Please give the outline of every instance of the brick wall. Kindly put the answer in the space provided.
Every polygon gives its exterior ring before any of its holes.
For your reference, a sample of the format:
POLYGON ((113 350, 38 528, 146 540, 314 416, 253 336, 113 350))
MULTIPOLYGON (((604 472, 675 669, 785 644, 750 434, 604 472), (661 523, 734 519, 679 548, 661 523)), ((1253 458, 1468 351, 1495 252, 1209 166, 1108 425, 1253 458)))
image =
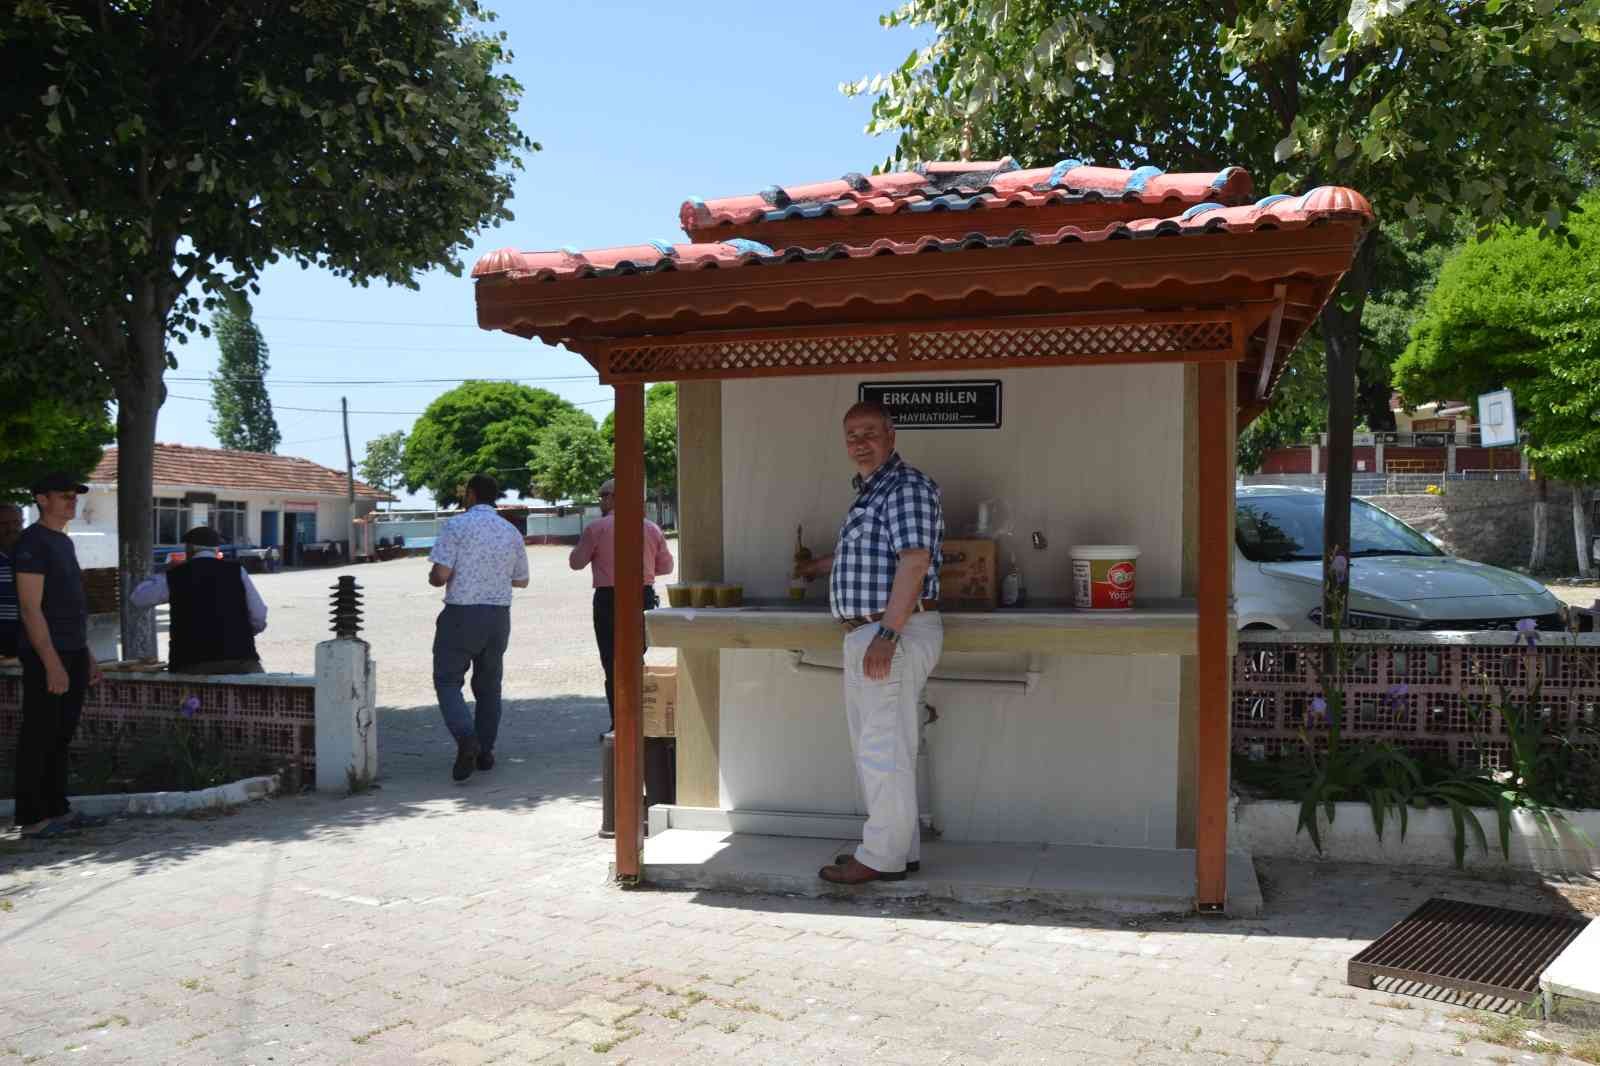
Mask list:
MULTIPOLYGON (((304 781, 315 781, 315 677, 274 675, 235 677, 224 681, 158 673, 133 673, 113 671, 107 673, 105 682, 88 692, 74 746, 75 753, 116 746, 134 737, 174 727, 182 703, 192 695, 200 700, 199 710, 189 721, 190 728, 220 740, 225 748, 237 753, 264 756, 300 772, 304 781)), ((11 772, 21 720, 21 667, 0 666, 0 772, 11 772)))
MULTIPOLYGON (((1438 536, 1453 555, 1507 568, 1526 567, 1532 543, 1534 483, 1523 481, 1452 481, 1444 483, 1445 495, 1402 495, 1378 497, 1372 501, 1421 531, 1438 536)), ((1549 539, 1547 546, 1550 573, 1576 574, 1576 557, 1570 491, 1565 486, 1552 484, 1549 490, 1549 539)))

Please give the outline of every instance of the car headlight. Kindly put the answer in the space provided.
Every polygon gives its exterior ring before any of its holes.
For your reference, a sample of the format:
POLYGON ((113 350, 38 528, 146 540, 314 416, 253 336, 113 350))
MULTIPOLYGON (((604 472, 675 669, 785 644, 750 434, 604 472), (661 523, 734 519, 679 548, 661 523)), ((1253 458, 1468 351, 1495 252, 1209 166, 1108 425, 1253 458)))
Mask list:
MULTIPOLYGON (((1427 623, 1421 620, 1360 611, 1347 611, 1346 629, 1383 630, 1419 630, 1425 628, 1427 623)), ((1308 615, 1309 620, 1319 627, 1323 625, 1323 609, 1319 606, 1312 609, 1308 615)))

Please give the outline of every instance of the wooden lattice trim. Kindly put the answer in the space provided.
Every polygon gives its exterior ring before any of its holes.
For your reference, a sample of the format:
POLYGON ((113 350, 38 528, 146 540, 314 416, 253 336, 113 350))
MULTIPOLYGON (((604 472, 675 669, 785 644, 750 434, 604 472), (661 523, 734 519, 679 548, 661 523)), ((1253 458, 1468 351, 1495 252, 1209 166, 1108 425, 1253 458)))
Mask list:
POLYGON ((1007 360, 1023 358, 1096 357, 1130 353, 1182 353, 1226 350, 1232 346, 1232 324, 1227 322, 1185 322, 1177 323, 1059 326, 1031 329, 977 330, 909 334, 909 357, 918 360, 1007 360))
POLYGON ((604 351, 602 381, 609 382, 716 379, 763 376, 845 373, 858 369, 910 371, 1060 365, 1079 363, 1214 361, 1236 359, 1237 324, 1229 318, 1209 317, 1198 320, 1171 320, 1153 315, 1151 322, 1060 322, 1042 325, 932 329, 911 322, 897 328, 853 333, 803 333, 770 337, 733 336, 692 341, 665 339, 649 342, 617 342, 604 351))

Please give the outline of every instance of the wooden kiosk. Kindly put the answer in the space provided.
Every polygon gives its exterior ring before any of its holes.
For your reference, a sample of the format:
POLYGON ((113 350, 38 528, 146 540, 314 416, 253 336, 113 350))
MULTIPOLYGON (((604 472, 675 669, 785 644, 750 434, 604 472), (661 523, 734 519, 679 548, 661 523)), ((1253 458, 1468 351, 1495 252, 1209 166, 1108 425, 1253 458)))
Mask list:
MULTIPOLYGON (((1288 355, 1333 292, 1374 218, 1365 198, 1343 187, 1254 199, 1250 175, 1237 168, 1197 175, 1095 168, 1068 159, 1051 168, 1023 169, 1008 159, 924 164, 915 170, 764 190, 759 194, 683 204, 681 220, 689 240, 591 251, 491 252, 474 266, 479 325, 575 350, 615 389, 617 506, 616 865, 619 880, 641 878, 641 652, 638 627, 625 621, 640 610, 644 386, 655 381, 680 382, 682 579, 721 580, 736 554, 750 572, 726 574, 754 593, 772 593, 793 539, 797 453, 842 488, 847 476, 835 441, 842 378, 1003 377, 1019 400, 1064 385, 1061 405, 1034 405, 1009 448, 1038 450, 1068 423, 1098 425, 1085 463, 1113 473, 1121 455, 1133 471, 1152 453, 1174 491, 1147 490, 1162 552, 1148 563, 1158 597, 1120 616, 1069 610, 1048 594, 1061 591, 1060 566, 1030 555, 1041 595, 1029 611, 946 615, 946 656, 997 650, 1063 657, 1029 693, 1059 719, 1083 713, 1064 677, 1091 679, 1097 664, 1145 656, 1175 694, 1172 715, 1159 723, 1172 778, 1154 783, 1169 822, 1153 842, 1195 849, 1195 906, 1220 912, 1227 900, 1234 445, 1237 430, 1265 407, 1288 355), (1122 396, 1149 395, 1148 418, 1095 417, 1101 380, 1122 396), (788 533, 724 553, 725 521, 788 533), (772 475, 756 497, 723 477, 723 456, 736 458, 748 486, 767 463, 772 475), (768 420, 740 409, 758 387, 765 402, 796 407, 768 420), (810 431, 766 439, 763 424, 816 426, 810 431)), ((651 644, 680 648, 679 801, 713 807, 728 793, 734 754, 723 745, 733 694, 719 690, 719 663, 738 670, 746 693, 765 675, 730 658, 838 645, 841 630, 814 601, 794 610, 650 612, 651 644)), ((1105 529, 1080 481, 1054 490, 1084 502, 1079 529, 1105 529)), ((841 515, 848 500, 812 512, 813 547, 829 550, 832 532, 818 516, 841 515)), ((940 469, 924 464, 903 431, 900 451, 943 482, 940 469)))

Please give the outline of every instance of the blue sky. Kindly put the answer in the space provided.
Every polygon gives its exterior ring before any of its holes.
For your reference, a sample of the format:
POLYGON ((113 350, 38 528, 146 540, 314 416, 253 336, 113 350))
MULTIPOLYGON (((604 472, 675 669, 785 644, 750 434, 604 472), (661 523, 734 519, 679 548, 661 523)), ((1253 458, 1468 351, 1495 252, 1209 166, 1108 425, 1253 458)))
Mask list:
MULTIPOLYGON (((892 150, 892 141, 863 134, 869 104, 840 96, 837 83, 894 67, 925 39, 916 32, 880 28, 877 18, 894 0, 825 0, 788 12, 756 3, 547 3, 530 0, 490 0, 515 56, 511 70, 525 88, 518 117, 521 127, 544 147, 517 177, 513 222, 480 234, 465 263, 494 248, 600 247, 655 239, 682 240, 676 214, 683 199, 750 193, 775 183, 797 184, 869 169, 892 150)), ((254 311, 271 349, 270 390, 283 440, 279 450, 342 470, 345 456, 337 411, 341 395, 350 398, 352 447, 359 462, 368 438, 410 426, 417 412, 456 382, 420 382, 425 379, 481 377, 534 379, 603 419, 611 397, 580 356, 475 327, 472 283, 439 270, 422 277, 420 291, 379 287, 359 289, 329 275, 282 264, 265 272, 254 311)), ((175 350, 180 366, 168 373, 169 398, 160 415, 157 437, 163 442, 214 446, 206 374, 217 366, 215 342, 197 336, 175 350)))

